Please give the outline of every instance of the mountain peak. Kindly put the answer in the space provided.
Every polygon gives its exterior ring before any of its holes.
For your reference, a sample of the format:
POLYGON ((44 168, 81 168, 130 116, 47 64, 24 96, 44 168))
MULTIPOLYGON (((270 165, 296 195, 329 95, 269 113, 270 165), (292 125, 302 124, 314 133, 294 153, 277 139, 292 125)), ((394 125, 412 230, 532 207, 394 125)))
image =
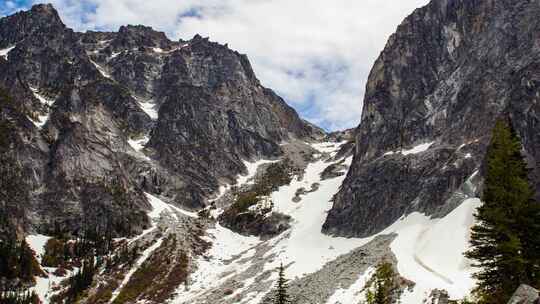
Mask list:
POLYGON ((155 47, 164 47, 169 46, 171 42, 167 37, 164 32, 154 30, 152 27, 141 25, 127 25, 119 27, 118 36, 114 44, 118 47, 136 47, 140 46, 155 47))
POLYGON ((39 20, 39 25, 44 25, 46 24, 50 26, 55 26, 60 25, 63 27, 65 27, 57 11, 52 4, 37 4, 32 6, 28 12, 24 12, 21 14, 25 14, 35 22, 39 20))
POLYGON ((37 13, 50 14, 59 16, 56 10, 52 4, 48 3, 46 4, 36 4, 31 7, 30 12, 37 13))
POLYGON ((29 36, 38 33, 51 33, 65 30, 66 28, 55 8, 50 4, 37 4, 27 11, 22 11, 10 16, 0 18, 0 47, 6 47, 17 43, 29 36))

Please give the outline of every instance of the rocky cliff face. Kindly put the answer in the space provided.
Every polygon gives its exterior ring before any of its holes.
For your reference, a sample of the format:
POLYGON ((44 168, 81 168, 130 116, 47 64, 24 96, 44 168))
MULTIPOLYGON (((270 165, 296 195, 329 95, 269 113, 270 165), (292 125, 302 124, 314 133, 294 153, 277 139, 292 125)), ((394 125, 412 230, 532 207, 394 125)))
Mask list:
POLYGON ((203 207, 221 184, 246 171, 243 161, 280 156, 282 152, 279 143, 294 138, 308 139, 322 137, 322 131, 301 120, 293 109, 271 90, 263 87, 256 78, 246 56, 196 35, 192 40, 171 41, 162 33, 145 26, 123 26, 116 32, 95 32, 77 33, 65 26, 51 5, 36 5, 30 10, 0 19, 0 86, 16 105, 12 109, 2 105, 2 121, 14 126, 9 129, 18 141, 10 146, 10 152, 22 166, 24 177, 28 182, 29 202, 24 203, 26 228, 33 226, 45 231, 58 227, 72 233, 92 227, 112 227, 117 235, 137 233, 149 225, 144 211, 150 207, 142 191, 163 195, 178 204, 193 208, 203 207))
POLYGON ((364 236, 380 231, 405 214, 416 211, 437 217, 446 214, 469 196, 478 195, 482 178, 481 167, 495 120, 502 115, 509 115, 522 140, 525 154, 532 170, 531 178, 540 190, 540 71, 540 6, 538 1, 516 0, 489 1, 434 0, 425 7, 418 9, 403 22, 392 36, 374 66, 368 80, 361 123, 356 132, 356 147, 353 163, 322 229, 327 233, 346 236, 364 236))

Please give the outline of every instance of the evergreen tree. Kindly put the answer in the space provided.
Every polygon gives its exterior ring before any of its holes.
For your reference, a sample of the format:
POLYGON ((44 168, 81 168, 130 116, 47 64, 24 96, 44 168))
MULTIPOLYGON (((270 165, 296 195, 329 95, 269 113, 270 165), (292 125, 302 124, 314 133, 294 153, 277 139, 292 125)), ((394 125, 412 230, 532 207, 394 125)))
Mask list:
POLYGON ((478 280, 476 293, 481 303, 506 303, 518 286, 523 283, 538 287, 540 282, 540 252, 539 248, 540 240, 539 226, 540 222, 540 205, 533 200, 534 192, 528 182, 526 165, 521 154, 521 143, 516 133, 509 122, 505 120, 499 120, 496 124, 491 142, 486 155, 485 180, 483 195, 483 205, 478 209, 476 214, 477 224, 472 228, 471 241, 472 249, 465 253, 467 257, 475 261, 475 266, 481 269, 474 275, 478 280))
POLYGON ((13 240, 9 240, 4 242, 0 242, 0 291, 5 290, 10 290, 14 288, 19 288, 21 283, 34 283, 34 275, 40 274, 40 268, 31 250, 24 240, 19 243, 13 240))
POLYGON ((392 303, 392 297, 394 292, 398 287, 395 278, 396 275, 391 264, 387 262, 383 262, 377 266, 376 271, 373 277, 366 294, 366 300, 367 304, 388 304, 392 303))
POLYGON ((290 298, 287 292, 288 286, 288 281, 285 276, 285 272, 283 264, 281 264, 279 268, 279 275, 278 280, 276 286, 277 292, 276 290, 276 295, 274 300, 274 304, 284 304, 291 303, 290 298))
POLYGON ((0 292, 0 303, 3 304, 37 304, 41 303, 36 293, 32 291, 33 292, 28 291, 18 291, 0 292))
POLYGON ((92 285, 93 278, 97 270, 95 264, 94 259, 91 255, 88 259, 82 261, 82 265, 78 272, 72 276, 69 280, 69 287, 66 294, 66 298, 69 303, 75 303, 82 293, 92 285))

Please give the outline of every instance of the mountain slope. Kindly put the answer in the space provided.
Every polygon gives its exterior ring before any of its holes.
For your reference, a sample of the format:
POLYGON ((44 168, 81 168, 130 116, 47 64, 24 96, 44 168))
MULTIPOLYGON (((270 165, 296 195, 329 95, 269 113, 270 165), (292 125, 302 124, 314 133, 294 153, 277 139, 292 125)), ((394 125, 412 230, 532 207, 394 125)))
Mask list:
POLYGON ((366 236, 382 230, 404 215, 417 211, 437 218, 446 215, 468 197, 478 196, 481 187, 471 188, 467 181, 478 169, 472 184, 481 185, 482 175, 481 167, 495 120, 502 115, 509 115, 522 140, 536 188, 540 189, 538 170, 540 141, 538 123, 540 115, 539 90, 540 38, 540 7, 536 1, 488 1, 434 0, 426 6, 417 10, 400 25, 375 63, 368 80, 361 123, 356 131, 356 149, 352 166, 336 198, 323 229, 327 233, 344 236, 366 236))
POLYGON ((97 265, 90 284, 76 295, 80 303, 271 303, 277 268, 282 262, 290 282, 289 292, 296 303, 359 304, 365 300, 366 285, 380 261, 391 263, 399 283, 396 293, 403 304, 438 303, 467 296, 474 284, 471 265, 462 253, 467 249, 474 210, 480 203, 483 155, 495 117, 510 114, 532 160, 536 159, 538 98, 538 5, 527 1, 482 1, 434 0, 405 19, 377 61, 369 79, 362 122, 357 130, 325 134, 300 118, 281 98, 259 84, 245 56, 198 36, 190 40, 170 41, 164 34, 143 26, 122 26, 118 32, 75 33, 64 26, 52 6, 40 5, 0 21, 0 86, 13 98, 1 98, 0 130, 9 143, 0 156, 21 166, 20 190, 31 199, 16 199, 21 204, 3 204, 2 215, 9 215, 16 235, 23 235, 36 254, 44 273, 32 288, 44 303, 58 303, 69 296, 68 278, 81 270, 81 258, 71 255, 78 243, 94 233, 110 243, 104 252, 96 246, 87 251, 97 265), (276 214, 280 233, 256 237, 257 229, 227 229, 222 216, 233 207, 240 211, 230 215, 269 221, 276 214), (278 185, 261 185, 274 163, 288 164, 278 185), (51 263, 57 245, 60 249, 61 263, 51 263))
POLYGON ((31 182, 30 201, 25 207, 28 211, 23 229, 33 227, 43 232, 59 228, 67 233, 75 234, 94 226, 98 230, 114 229, 114 235, 130 235, 148 227, 149 223, 144 211, 150 206, 142 191, 161 194, 178 205, 194 208, 204 207, 220 186, 246 170, 243 160, 277 157, 282 154, 279 143, 294 138, 310 140, 323 136, 323 132, 300 119, 295 111, 270 89, 262 87, 253 72, 246 56, 197 36, 188 41, 171 41, 162 33, 145 26, 123 26, 116 32, 95 32, 77 33, 65 26, 52 5, 36 5, 30 10, 0 19, 0 86, 18 106, 22 121, 15 121, 20 134, 28 139, 23 147, 13 147, 18 160, 25 165, 25 178, 31 182), (119 189, 128 204, 115 200, 113 192, 119 189))

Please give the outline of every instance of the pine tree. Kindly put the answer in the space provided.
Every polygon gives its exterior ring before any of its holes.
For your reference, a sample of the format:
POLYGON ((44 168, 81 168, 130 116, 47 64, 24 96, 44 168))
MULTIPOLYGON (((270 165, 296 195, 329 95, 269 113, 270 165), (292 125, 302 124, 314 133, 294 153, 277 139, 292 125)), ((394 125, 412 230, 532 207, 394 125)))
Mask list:
POLYGON ((472 228, 471 241, 471 250, 466 252, 466 256, 474 261, 479 270, 475 275, 478 280, 478 285, 475 291, 481 303, 506 303, 520 283, 524 283, 538 287, 540 282, 540 250, 539 252, 540 236, 538 226, 540 222, 540 205, 533 200, 534 192, 528 182, 526 165, 521 154, 521 144, 519 138, 509 122, 505 120, 499 120, 496 124, 491 142, 486 155, 485 180, 483 195, 483 205, 478 209, 476 214, 477 224, 472 228))
POLYGON ((283 264, 281 264, 279 268, 279 275, 278 280, 276 286, 277 292, 276 290, 276 295, 274 300, 274 304, 284 304, 291 303, 290 298, 287 292, 288 286, 288 281, 285 276, 285 272, 283 264))
POLYGON ((376 271, 373 277, 366 294, 366 304, 388 304, 392 303, 392 297, 395 289, 398 288, 395 279, 396 275, 391 264, 387 262, 383 262, 377 266, 376 271))

